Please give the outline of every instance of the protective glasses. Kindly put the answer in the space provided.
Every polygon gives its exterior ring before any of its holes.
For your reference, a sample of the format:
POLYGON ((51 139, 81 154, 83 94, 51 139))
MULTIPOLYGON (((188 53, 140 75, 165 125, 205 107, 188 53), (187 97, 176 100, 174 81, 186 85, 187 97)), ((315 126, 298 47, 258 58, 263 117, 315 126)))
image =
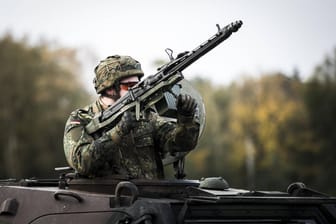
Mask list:
POLYGON ((138 83, 139 82, 123 82, 125 83, 122 82, 118 85, 120 85, 120 89, 123 90, 127 91, 138 83))

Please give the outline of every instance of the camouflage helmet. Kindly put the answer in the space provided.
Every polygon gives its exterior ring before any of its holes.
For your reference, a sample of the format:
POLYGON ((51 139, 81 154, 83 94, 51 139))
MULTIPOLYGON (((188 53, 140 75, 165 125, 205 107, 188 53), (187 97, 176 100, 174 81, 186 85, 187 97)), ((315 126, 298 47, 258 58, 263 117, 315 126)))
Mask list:
POLYGON ((94 79, 94 83, 96 91, 98 94, 102 92, 106 89, 116 84, 120 79, 125 78, 132 76, 138 76, 140 80, 144 75, 144 74, 141 68, 141 64, 130 56, 125 56, 113 55, 115 56, 110 56, 103 60, 95 67, 94 71, 96 76, 94 79))

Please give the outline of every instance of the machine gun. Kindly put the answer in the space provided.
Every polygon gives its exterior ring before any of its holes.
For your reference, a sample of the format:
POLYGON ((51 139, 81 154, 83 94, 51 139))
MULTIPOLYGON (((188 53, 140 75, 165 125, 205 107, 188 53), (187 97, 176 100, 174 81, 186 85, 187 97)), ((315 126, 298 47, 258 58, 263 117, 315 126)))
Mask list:
POLYGON ((100 136, 104 131, 114 127, 121 115, 126 111, 131 109, 135 109, 136 120, 140 119, 143 111, 154 106, 163 98, 165 93, 169 92, 173 93, 171 90, 174 86, 184 78, 181 72, 190 65, 231 36, 232 33, 237 31, 242 25, 242 21, 236 21, 222 28, 217 23, 218 32, 209 39, 190 52, 185 52, 181 53, 174 59, 171 51, 167 51, 171 61, 159 68, 157 73, 144 79, 132 88, 112 106, 98 114, 85 127, 86 131, 93 136, 100 136))

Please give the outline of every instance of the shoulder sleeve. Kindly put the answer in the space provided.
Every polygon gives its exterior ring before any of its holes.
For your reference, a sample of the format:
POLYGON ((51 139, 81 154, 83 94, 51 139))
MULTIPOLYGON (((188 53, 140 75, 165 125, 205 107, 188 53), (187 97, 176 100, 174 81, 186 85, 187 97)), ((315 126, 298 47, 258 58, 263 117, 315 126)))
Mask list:
POLYGON ((73 168, 79 173, 86 176, 94 176, 98 171, 102 169, 107 159, 106 152, 108 152, 108 156, 115 156, 116 152, 112 149, 116 148, 116 144, 111 140, 113 140, 110 136, 104 135, 97 139, 95 139, 91 136, 85 131, 85 127, 92 119, 94 115, 91 109, 83 108, 85 109, 79 109, 71 113, 67 121, 65 126, 64 137, 64 151, 66 159, 69 165, 73 168))
POLYGON ((65 126, 63 142, 64 144, 64 150, 65 156, 67 161, 71 167, 78 171, 83 170, 87 170, 90 166, 85 158, 90 158, 94 139, 89 135, 85 131, 84 127, 89 121, 93 117, 87 112, 89 111, 85 108, 83 109, 79 109, 72 112, 69 117, 67 121, 65 126))

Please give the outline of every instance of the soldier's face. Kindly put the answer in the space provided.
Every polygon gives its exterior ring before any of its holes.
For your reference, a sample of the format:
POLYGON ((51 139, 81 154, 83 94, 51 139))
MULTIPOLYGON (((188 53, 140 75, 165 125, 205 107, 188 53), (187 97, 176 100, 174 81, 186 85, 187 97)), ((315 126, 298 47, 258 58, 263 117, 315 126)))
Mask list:
POLYGON ((121 97, 125 95, 128 92, 129 88, 133 87, 135 85, 139 82, 139 80, 138 76, 130 76, 132 77, 128 77, 124 79, 120 80, 120 95, 121 97))

